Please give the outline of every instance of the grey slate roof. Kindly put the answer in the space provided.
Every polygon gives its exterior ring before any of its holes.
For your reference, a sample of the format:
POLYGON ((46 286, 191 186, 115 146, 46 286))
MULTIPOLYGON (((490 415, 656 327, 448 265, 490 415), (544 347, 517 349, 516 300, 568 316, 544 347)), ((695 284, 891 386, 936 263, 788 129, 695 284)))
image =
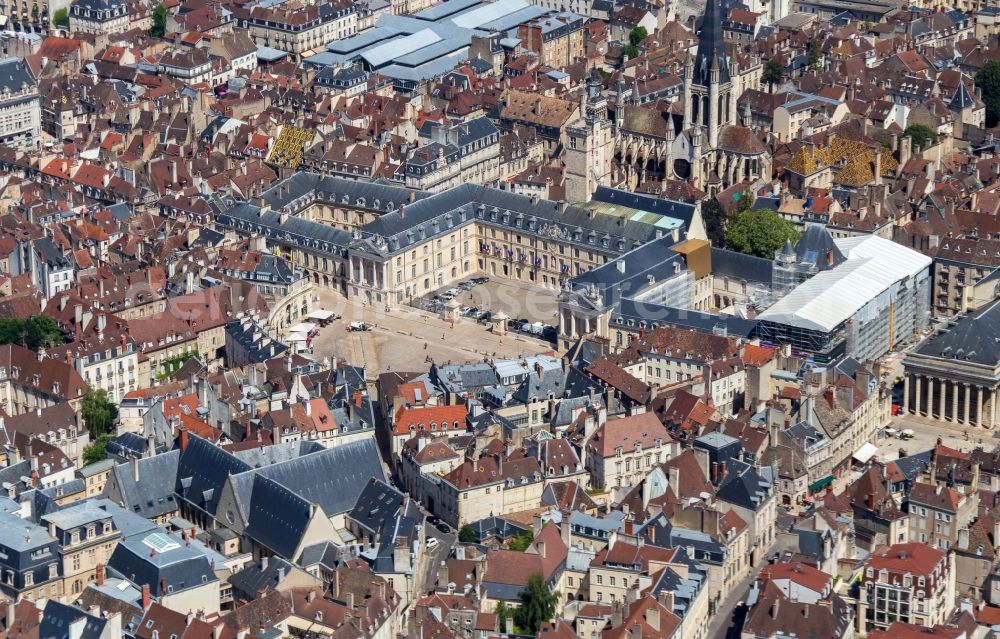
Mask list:
POLYGON ((617 258, 571 279, 574 290, 595 286, 605 307, 612 307, 618 299, 626 298, 636 294, 649 287, 649 278, 653 277, 656 283, 672 277, 679 271, 687 270, 683 256, 673 251, 670 247, 676 243, 671 235, 667 235, 634 248, 617 258))
POLYGON ((49 533, 47 529, 22 518, 12 513, 0 512, 0 546, 4 546, 13 551, 22 552, 37 548, 57 541, 49 533))
POLYGON ((707 333, 722 333, 731 337, 748 338, 756 333, 758 323, 754 320, 744 319, 736 316, 703 312, 682 308, 663 306, 647 303, 639 304, 631 298, 622 298, 616 313, 612 315, 612 323, 623 323, 640 327, 640 322, 645 322, 645 326, 664 325, 677 326, 707 333))
POLYGON ((188 501, 208 513, 214 514, 222 489, 228 476, 233 475, 250 470, 250 466, 230 453, 194 435, 190 435, 185 449, 180 453, 176 476, 175 491, 188 501))
POLYGON ((70 637, 74 639, 100 639, 108 620, 103 618, 86 613, 76 607, 61 603, 56 600, 49 600, 44 609, 38 631, 38 639, 66 639, 70 637), (71 632, 70 625, 81 619, 85 620, 79 632, 71 632))
MULTIPOLYGON (((560 238, 583 247, 600 248, 609 252, 624 252, 654 239, 659 230, 651 224, 609 215, 593 215, 589 209, 531 197, 484 186, 466 184, 432 195, 405 190, 406 198, 402 197, 401 189, 377 182, 365 183, 321 177, 316 173, 299 172, 263 195, 272 210, 262 213, 259 207, 230 198, 216 199, 212 204, 217 225, 246 233, 259 233, 271 240, 334 255, 343 255, 354 239, 351 233, 290 215, 283 222, 277 209, 286 206, 291 213, 318 199, 338 202, 346 200, 353 206, 370 207, 384 213, 359 230, 363 242, 372 242, 376 237, 385 242, 381 251, 391 255, 405 250, 412 244, 451 232, 459 226, 477 220, 485 224, 505 227, 521 234, 560 238), (359 191, 359 183, 371 190, 359 191)), ((641 204, 656 213, 662 207, 675 207, 678 211, 662 213, 681 218, 686 210, 694 211, 688 205, 660 200, 650 200, 641 204)))
POLYGON ((168 534, 162 529, 156 529, 140 535, 122 537, 108 562, 108 570, 138 586, 149 584, 153 595, 159 597, 169 593, 176 593, 217 580, 211 565, 211 561, 205 548, 196 542, 188 545, 177 535, 168 534), (154 552, 155 547, 165 548, 160 542, 170 542, 169 548, 154 552))
POLYGON ((960 360, 993 367, 1000 361, 1000 299, 980 310, 959 319, 946 332, 929 337, 915 349, 918 354, 930 357, 960 360))
POLYGON ((491 516, 491 517, 473 522, 469 524, 475 533, 475 537, 478 543, 492 537, 500 539, 508 539, 528 532, 527 528, 519 526, 499 517, 491 516))
POLYGON ((263 590, 274 589, 280 584, 283 577, 288 575, 294 567, 291 563, 279 556, 268 558, 266 567, 259 562, 250 562, 242 569, 229 577, 228 581, 235 589, 252 597, 263 590))
POLYGON ((801 237, 795 246, 795 251, 799 261, 815 265, 820 271, 830 269, 844 262, 846 258, 835 244, 828 230, 823 225, 809 223, 806 227, 801 237), (828 254, 832 254, 832 262, 828 261, 828 254))
POLYGON ((383 481, 373 477, 368 482, 361 491, 354 506, 347 516, 359 525, 373 534, 378 531, 385 520, 390 518, 397 513, 404 500, 403 494, 383 481))
POLYGON ((114 455, 123 458, 136 457, 140 457, 145 454, 149 442, 147 438, 135 433, 127 432, 119 435, 109 441, 107 447, 107 451, 110 455, 114 455))
POLYGON ((732 458, 728 462, 729 470, 724 481, 717 490, 717 498, 724 501, 752 510, 757 510, 773 487, 772 468, 764 467, 758 472, 753 465, 732 458))
POLYGON ((131 462, 117 465, 112 471, 126 509, 148 519, 152 519, 177 510, 174 491, 177 478, 178 464, 181 453, 177 450, 172 450, 165 453, 138 459, 139 481, 135 481, 131 462))
POLYGON ((713 246, 711 250, 712 274, 726 277, 764 284, 770 286, 772 282, 772 273, 773 261, 755 256, 719 248, 713 246))
POLYGON ((281 556, 292 559, 314 513, 313 504, 278 482, 258 474, 254 476, 251 501, 246 534, 256 541, 281 556))
POLYGON ((386 479, 378 451, 373 439, 365 439, 300 457, 290 461, 260 469, 258 473, 280 483, 308 501, 320 505, 328 517, 347 512, 354 506, 358 496, 373 476, 385 483, 386 479))
POLYGON ((29 67, 19 58, 10 57, 0 59, 0 91, 4 90, 8 90, 13 93, 20 92, 25 84, 32 88, 37 87, 37 81, 31 72, 29 67))

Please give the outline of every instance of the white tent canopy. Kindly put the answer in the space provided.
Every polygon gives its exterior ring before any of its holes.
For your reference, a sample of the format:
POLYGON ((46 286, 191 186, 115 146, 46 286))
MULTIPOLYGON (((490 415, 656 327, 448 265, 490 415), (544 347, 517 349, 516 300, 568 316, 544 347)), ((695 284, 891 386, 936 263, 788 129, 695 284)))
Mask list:
POLYGON ((288 330, 289 333, 303 333, 307 334, 317 327, 315 324, 307 322, 303 322, 290 327, 288 330))
POLYGON ((877 452, 877 447, 870 442, 863 445, 853 454, 853 458, 862 464, 867 463, 877 452))
POLYGON ((307 314, 307 318, 316 320, 320 321, 324 321, 333 318, 334 314, 333 312, 328 310, 322 309, 316 309, 307 314))

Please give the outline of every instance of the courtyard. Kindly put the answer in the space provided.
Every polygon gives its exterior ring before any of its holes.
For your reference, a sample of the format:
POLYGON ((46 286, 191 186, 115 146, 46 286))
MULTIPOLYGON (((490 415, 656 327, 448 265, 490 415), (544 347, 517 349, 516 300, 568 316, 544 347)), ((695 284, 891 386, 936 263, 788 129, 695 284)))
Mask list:
POLYGON ((552 350, 552 344, 529 336, 512 333, 502 336, 493 334, 488 326, 463 317, 452 324, 436 314, 404 305, 388 307, 368 305, 360 301, 350 300, 330 289, 321 289, 314 307, 331 311, 342 317, 321 328, 312 343, 313 357, 319 361, 326 360, 363 365, 372 378, 380 371, 425 371, 431 363, 479 361, 487 357, 514 358, 552 350), (367 323, 373 327, 368 331, 349 331, 351 321, 367 323))

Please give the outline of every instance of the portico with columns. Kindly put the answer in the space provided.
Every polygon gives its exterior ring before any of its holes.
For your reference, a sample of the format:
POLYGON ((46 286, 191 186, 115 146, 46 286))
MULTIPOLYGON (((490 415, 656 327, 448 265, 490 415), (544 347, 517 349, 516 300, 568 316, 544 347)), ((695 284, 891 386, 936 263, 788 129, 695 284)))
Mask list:
POLYGON ((600 337, 607 337, 609 313, 604 304, 600 293, 597 288, 592 285, 579 290, 572 290, 567 286, 558 297, 559 334, 560 348, 569 348, 581 337, 592 335, 600 337))
POLYGON ((1000 392, 1000 301, 960 319, 943 331, 927 338, 903 359, 904 372, 902 402, 902 413, 927 417, 960 425, 992 428, 997 425, 998 413, 997 403, 1000 392))
POLYGON ((370 304, 379 303, 388 303, 390 299, 388 268, 388 248, 384 240, 379 235, 363 239, 357 232, 354 239, 350 245, 348 255, 348 286, 353 297, 360 297, 370 304))

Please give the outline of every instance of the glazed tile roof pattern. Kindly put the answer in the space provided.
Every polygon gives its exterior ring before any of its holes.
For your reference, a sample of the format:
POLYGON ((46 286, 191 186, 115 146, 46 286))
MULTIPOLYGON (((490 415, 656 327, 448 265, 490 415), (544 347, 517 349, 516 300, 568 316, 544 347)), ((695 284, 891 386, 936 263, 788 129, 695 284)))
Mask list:
MULTIPOLYGON (((836 183, 852 186, 861 186, 874 180, 874 171, 875 155, 872 147, 863 142, 834 136, 826 146, 803 145, 788 163, 787 168, 802 175, 809 175, 825 167, 832 167, 835 172, 834 179, 836 183)), ((879 148, 882 177, 893 177, 899 164, 888 149, 879 148)))
POLYGON ((284 125, 272 149, 268 162, 295 169, 301 163, 304 148, 313 138, 315 132, 289 125, 284 125))

